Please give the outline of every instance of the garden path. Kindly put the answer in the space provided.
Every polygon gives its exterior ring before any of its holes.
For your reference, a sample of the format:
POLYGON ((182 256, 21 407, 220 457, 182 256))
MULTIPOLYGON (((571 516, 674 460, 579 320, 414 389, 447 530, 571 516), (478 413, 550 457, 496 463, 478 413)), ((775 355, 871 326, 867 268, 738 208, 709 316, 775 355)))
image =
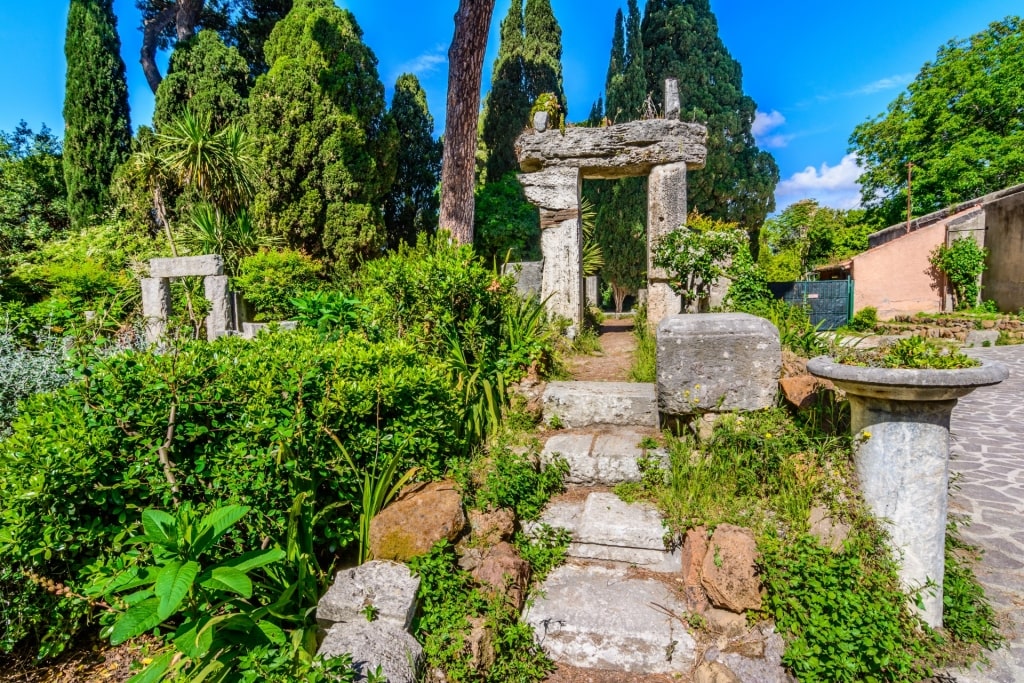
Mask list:
POLYGON ((626 317, 617 319, 609 315, 600 326, 599 335, 601 350, 600 355, 577 355, 570 359, 570 369, 573 379, 577 381, 614 381, 618 382, 629 381, 629 375, 637 342, 633 330, 633 317, 626 317))
POLYGON ((1024 345, 971 349, 966 352, 980 359, 1000 361, 1009 367, 1010 377, 1000 385, 979 389, 961 400, 952 414, 950 471, 955 483, 951 499, 951 512, 967 515, 972 523, 961 531, 965 540, 983 549, 984 556, 975 570, 1000 618, 1004 620, 1008 637, 1007 646, 989 655, 991 666, 983 670, 963 670, 947 672, 959 683, 1011 683, 1024 681, 1024 345))

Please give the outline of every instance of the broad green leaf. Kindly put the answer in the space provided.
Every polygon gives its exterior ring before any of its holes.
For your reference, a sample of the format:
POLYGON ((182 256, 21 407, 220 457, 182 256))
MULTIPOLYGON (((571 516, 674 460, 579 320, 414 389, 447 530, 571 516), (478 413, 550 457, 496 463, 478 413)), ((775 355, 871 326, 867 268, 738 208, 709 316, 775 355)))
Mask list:
POLYGON ((159 683, 164 680, 164 676, 168 670, 176 653, 172 650, 166 652, 150 663, 144 670, 128 679, 127 683, 159 683))
POLYGON ((287 635, 280 627, 266 620, 261 620, 257 622, 257 626, 264 634, 271 643, 282 647, 287 641, 287 635))
POLYGON ((161 621, 171 616, 177 609, 189 592, 200 569, 199 564, 193 561, 182 563, 178 561, 173 561, 162 569, 157 577, 155 585, 155 591, 159 601, 159 613, 161 621))
POLYGON ((187 622, 181 625, 176 632, 173 639, 175 647, 188 657, 195 659, 203 658, 209 651, 213 642, 213 630, 207 627, 211 617, 205 617, 195 621, 187 622))
POLYGON ((163 545, 175 545, 177 540, 177 524, 175 519, 169 514, 160 510, 148 509, 142 512, 142 523, 146 540, 163 545))
POLYGON ((219 566, 212 569, 210 577, 199 582, 203 587, 213 590, 233 592, 245 598, 251 597, 253 589, 253 583, 244 572, 232 567, 219 566))
POLYGON ((159 599, 154 597, 130 608, 121 615, 116 622, 111 633, 110 640, 111 644, 115 646, 152 629, 164 620, 158 614, 159 599))
POLYGON ((264 550, 255 550, 225 561, 220 564, 221 567, 231 567, 243 572, 247 572, 253 569, 261 567, 281 561, 285 556, 285 552, 279 548, 271 548, 264 550))
POLYGON ((199 524, 199 534, 193 549, 196 554, 206 551, 232 526, 248 513, 250 508, 239 505, 228 505, 214 510, 203 518, 199 524))

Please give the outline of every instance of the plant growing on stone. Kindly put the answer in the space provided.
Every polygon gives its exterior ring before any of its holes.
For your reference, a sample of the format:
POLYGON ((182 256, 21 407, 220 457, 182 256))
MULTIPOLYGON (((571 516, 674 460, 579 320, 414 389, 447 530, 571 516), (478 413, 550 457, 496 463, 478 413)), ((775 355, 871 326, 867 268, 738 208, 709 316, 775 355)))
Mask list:
POLYGON ((682 297, 684 308, 688 309, 695 306, 702 311, 706 311, 711 290, 720 278, 727 276, 729 267, 739 250, 747 247, 748 241, 746 233, 733 224, 706 218, 695 212, 688 217, 687 225, 664 236, 655 246, 654 265, 668 270, 671 288, 682 297))
POLYGON ((931 254, 929 263, 946 276, 950 286, 955 310, 965 310, 974 307, 978 302, 980 292, 979 279, 986 267, 985 261, 988 255, 987 249, 983 248, 970 236, 955 239, 950 245, 940 244, 931 254))

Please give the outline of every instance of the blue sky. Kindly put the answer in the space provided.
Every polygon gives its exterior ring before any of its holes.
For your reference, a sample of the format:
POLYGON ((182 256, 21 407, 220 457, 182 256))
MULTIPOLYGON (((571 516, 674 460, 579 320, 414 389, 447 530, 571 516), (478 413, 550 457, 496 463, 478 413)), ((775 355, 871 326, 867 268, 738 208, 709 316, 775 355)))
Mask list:
MULTIPOLYGON (((762 146, 775 154, 783 180, 776 193, 780 207, 809 196, 829 205, 848 209, 859 202, 856 161, 847 153, 849 135, 857 124, 880 113, 949 39, 966 37, 1011 14, 1022 12, 1019 0, 862 0, 856 3, 823 3, 818 0, 779 0, 770 4, 722 0, 712 0, 723 42, 743 67, 745 91, 757 101, 759 114, 754 130, 762 146)), ((22 118, 35 129, 43 122, 60 132, 64 69, 63 45, 67 0, 0 1, 0 130, 11 131, 22 118)), ((336 0, 353 12, 365 32, 365 39, 378 56, 380 75, 389 88, 403 71, 416 72, 428 92, 429 104, 440 128, 443 124, 447 70, 446 54, 458 0, 336 0)), ((571 120, 583 119, 603 88, 615 12, 626 0, 551 0, 563 32, 563 66, 571 120)), ((133 125, 149 122, 154 102, 138 63, 140 17, 133 0, 114 0, 129 81, 133 125)), ((497 28, 511 1, 498 0, 485 65, 485 89, 497 46, 497 28)))

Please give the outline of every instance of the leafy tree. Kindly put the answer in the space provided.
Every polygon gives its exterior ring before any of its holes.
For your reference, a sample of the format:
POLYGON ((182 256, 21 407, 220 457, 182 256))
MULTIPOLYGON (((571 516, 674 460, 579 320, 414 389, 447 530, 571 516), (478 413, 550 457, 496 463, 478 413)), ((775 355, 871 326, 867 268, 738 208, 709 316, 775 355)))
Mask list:
POLYGON ((300 0, 286 17, 276 25, 265 49, 271 69, 257 80, 250 97, 249 127, 255 138, 258 163, 264 171, 251 209, 258 227, 315 257, 322 258, 350 267, 360 259, 378 254, 386 239, 380 207, 394 179, 396 135, 393 123, 385 114, 384 89, 378 77, 376 56, 362 41, 362 32, 351 12, 336 7, 330 0, 300 0))
POLYGON ((525 68, 523 57, 524 41, 523 9, 522 0, 512 0, 508 14, 501 24, 499 52, 494 64, 490 91, 486 99, 483 112, 481 137, 487 153, 486 168, 486 182, 499 182, 507 173, 519 169, 514 150, 515 139, 528 123, 528 115, 533 102, 526 91, 525 68))
POLYGON ((550 0, 526 0, 524 24, 523 61, 524 62, 526 91, 530 102, 535 101, 542 93, 553 93, 559 101, 563 114, 567 114, 567 103, 563 88, 561 59, 562 55, 561 30, 552 10, 550 0))
POLYGON ((774 191, 779 179, 778 168, 771 154, 758 149, 751 132, 756 109, 754 101, 743 93, 741 67, 731 56, 718 35, 717 23, 708 0, 651 0, 647 3, 642 28, 647 89, 655 105, 662 106, 664 80, 671 76, 679 79, 682 118, 708 125, 708 147, 706 168, 689 174, 688 187, 689 206, 710 217, 743 225, 755 238, 757 230, 774 206, 774 191))
POLYGON ((450 232, 459 244, 472 244, 474 224, 474 186, 477 126, 479 118, 480 91, 483 61, 495 0, 461 0, 455 16, 455 30, 449 53, 449 72, 445 139, 442 169, 441 203, 439 225, 450 232))
POLYGON ((807 199, 792 204, 778 215, 766 221, 760 232, 761 247, 759 254, 759 262, 773 282, 801 279, 805 273, 820 265, 849 258, 868 249, 868 237, 875 230, 867 224, 864 210, 842 210, 819 206, 815 200, 807 199))
POLYGON ((229 43, 236 46, 240 54, 247 64, 251 80, 269 70, 264 53, 264 46, 277 22, 284 18, 293 7, 293 0, 237 0, 235 5, 237 18, 229 29, 230 39, 229 43))
POLYGON ((226 46, 215 31, 203 30, 196 36, 177 44, 171 57, 167 75, 157 89, 154 116, 154 124, 158 131, 188 110, 197 116, 209 118, 213 127, 219 129, 230 123, 239 121, 246 111, 246 99, 249 89, 247 64, 236 48, 226 46))
POLYGON ((64 109, 65 131, 63 163, 68 196, 68 211, 73 228, 83 227, 91 218, 104 210, 109 199, 108 188, 114 170, 127 157, 131 138, 124 63, 120 56, 120 44, 111 0, 72 0, 69 10, 65 46, 67 69, 64 109))
POLYGON ((890 104, 886 113, 857 126, 850 139, 850 150, 856 152, 864 173, 860 178, 863 201, 876 225, 890 225, 906 218, 908 164, 913 163, 913 214, 921 215, 1024 181, 1024 33, 1020 17, 1010 17, 965 40, 952 41, 940 48, 934 61, 924 65, 914 82, 890 104))
MULTIPOLYGON (((696 305, 700 311, 706 311, 712 288, 720 278, 729 276, 733 260, 749 243, 746 233, 735 223, 729 223, 703 216, 696 212, 691 212, 685 227, 668 233, 656 244, 654 264, 668 270, 670 277, 670 287, 682 297, 684 310, 696 305)), ((749 262, 741 259, 742 267, 750 266, 749 262)))
POLYGON ((384 201, 384 219, 387 230, 388 247, 395 248, 403 241, 414 244, 418 232, 436 232, 438 201, 436 192, 440 177, 441 156, 443 151, 441 143, 433 138, 434 121, 429 111, 425 92, 414 74, 404 74, 397 80, 391 106, 391 116, 397 128, 399 142, 396 163, 396 181, 384 201))
POLYGON ((10 254, 37 247, 63 232, 68 226, 61 143, 44 124, 39 133, 34 133, 23 120, 12 134, 0 133, 0 253, 10 254))
POLYGON ((535 261, 541 259, 539 217, 537 209, 526 200, 517 176, 513 171, 497 181, 488 183, 478 188, 476 194, 475 230, 474 245, 476 253, 482 257, 486 263, 512 261, 535 261))

